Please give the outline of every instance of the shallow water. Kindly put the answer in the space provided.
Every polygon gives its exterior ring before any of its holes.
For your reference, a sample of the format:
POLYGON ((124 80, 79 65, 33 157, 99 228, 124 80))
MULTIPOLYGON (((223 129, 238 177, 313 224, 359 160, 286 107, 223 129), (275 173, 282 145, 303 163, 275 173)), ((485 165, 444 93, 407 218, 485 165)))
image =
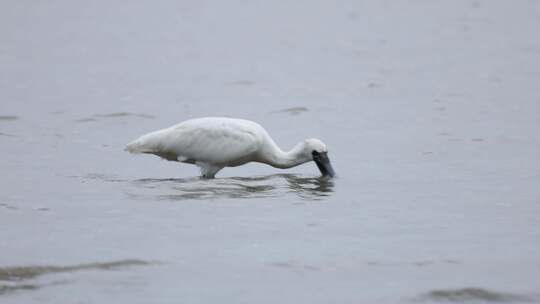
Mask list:
POLYGON ((466 1, 430 2, 413 0, 345 2, 340 6, 324 1, 286 3, 268 2, 106 2, 78 3, 70 1, 0 3, 0 303, 218 303, 338 303, 539 302, 540 262, 540 91, 540 36, 540 4, 533 1, 466 1), (256 164, 222 170, 214 180, 199 180, 197 168, 124 152, 124 145, 141 134, 191 118, 210 115, 246 118, 261 123, 285 150, 303 138, 316 137, 326 142, 338 179, 322 179, 314 163, 283 171, 256 164), (141 261, 131 267, 100 267, 124 261, 141 261))

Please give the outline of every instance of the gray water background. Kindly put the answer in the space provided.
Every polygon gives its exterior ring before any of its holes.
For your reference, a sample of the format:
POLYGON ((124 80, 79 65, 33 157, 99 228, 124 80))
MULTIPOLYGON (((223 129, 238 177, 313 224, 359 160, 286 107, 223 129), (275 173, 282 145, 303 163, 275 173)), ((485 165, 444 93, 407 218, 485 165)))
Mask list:
POLYGON ((540 302, 540 14, 540 1, 509 1, 372 1, 1 1, 0 10, 0 303, 394 303, 454 301, 540 302), (320 180, 314 163, 283 171, 257 164, 225 169, 212 181, 199 181, 197 167, 162 161, 152 156, 133 156, 122 151, 125 144, 143 133, 199 116, 233 116, 260 122, 285 150, 304 138, 315 137, 325 140, 339 178, 331 181, 320 180))

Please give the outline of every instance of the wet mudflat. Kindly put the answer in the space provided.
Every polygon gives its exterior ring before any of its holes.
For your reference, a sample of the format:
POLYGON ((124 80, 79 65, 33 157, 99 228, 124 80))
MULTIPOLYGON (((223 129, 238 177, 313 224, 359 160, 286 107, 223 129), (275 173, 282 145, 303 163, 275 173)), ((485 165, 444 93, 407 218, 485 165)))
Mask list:
POLYGON ((82 3, 59 1, 51 3, 4 2, 0 6, 0 303, 426 303, 532 303, 540 301, 540 91, 540 37, 540 5, 532 1, 456 1, 436 3, 417 1, 331 3, 320 1, 287 3, 185 2, 148 2, 82 3), (246 118, 261 123, 284 150, 308 136, 324 140, 339 178, 333 180, 321 179, 314 163, 284 171, 256 164, 222 170, 214 180, 199 180, 196 167, 167 162, 151 156, 134 156, 122 151, 125 144, 140 135, 190 118, 210 115, 246 118))

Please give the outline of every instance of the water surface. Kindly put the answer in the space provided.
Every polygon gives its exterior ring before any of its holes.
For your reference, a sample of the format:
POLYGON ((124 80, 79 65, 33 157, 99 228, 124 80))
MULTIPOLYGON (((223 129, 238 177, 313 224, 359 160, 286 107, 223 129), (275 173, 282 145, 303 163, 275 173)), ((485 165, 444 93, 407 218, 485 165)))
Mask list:
POLYGON ((49 2, 5 1, 0 4, 0 269, 0 303, 344 303, 537 302, 540 278, 540 94, 537 87, 540 82, 540 8, 538 2, 469 0, 440 2, 410 1, 283 2, 187 1, 49 2), (314 163, 283 171, 257 164, 221 170, 215 180, 200 180, 194 166, 168 162, 149 155, 135 156, 123 151, 125 144, 142 134, 200 116, 228 116, 251 119, 263 125, 283 149, 289 149, 302 139, 316 137, 326 142, 338 179, 321 179, 314 163), (142 261, 128 267, 101 267, 120 261, 142 261))

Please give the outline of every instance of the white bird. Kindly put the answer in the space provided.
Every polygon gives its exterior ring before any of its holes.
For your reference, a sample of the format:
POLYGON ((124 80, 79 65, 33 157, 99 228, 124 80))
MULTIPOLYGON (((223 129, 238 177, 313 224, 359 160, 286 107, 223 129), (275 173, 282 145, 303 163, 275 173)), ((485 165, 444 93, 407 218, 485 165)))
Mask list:
POLYGON ((282 169, 294 167, 310 161, 314 161, 323 175, 332 177, 335 175, 327 154, 328 150, 325 144, 317 139, 306 139, 287 152, 282 151, 276 144, 263 127, 253 121, 220 117, 207 117, 188 120, 164 129, 158 130, 144 135, 127 145, 125 150, 134 153, 144 153, 156 155, 166 160, 194 164, 199 167, 203 178, 213 178, 217 172, 226 167, 235 167, 250 162, 264 163, 282 169))

